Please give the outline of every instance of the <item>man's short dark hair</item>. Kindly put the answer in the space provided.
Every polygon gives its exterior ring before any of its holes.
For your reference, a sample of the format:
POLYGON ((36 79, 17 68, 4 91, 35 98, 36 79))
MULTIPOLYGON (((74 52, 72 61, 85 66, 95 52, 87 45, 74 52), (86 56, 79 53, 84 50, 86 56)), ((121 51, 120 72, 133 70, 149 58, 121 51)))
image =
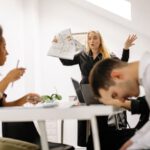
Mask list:
POLYGON ((119 68, 126 65, 127 63, 120 60, 116 58, 110 58, 106 59, 96 63, 92 70, 91 70, 89 78, 89 82, 93 90, 93 91, 97 97, 101 97, 101 96, 98 91, 100 90, 98 89, 105 89, 107 90, 110 86, 115 84, 111 77, 111 73, 113 69, 118 68, 119 68))

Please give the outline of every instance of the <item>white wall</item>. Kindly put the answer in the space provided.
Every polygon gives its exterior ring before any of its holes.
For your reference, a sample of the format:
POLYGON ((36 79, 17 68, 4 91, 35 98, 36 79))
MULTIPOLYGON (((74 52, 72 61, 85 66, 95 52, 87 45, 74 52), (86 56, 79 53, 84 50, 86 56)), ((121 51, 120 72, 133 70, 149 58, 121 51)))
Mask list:
MULTIPOLYGON (((71 28, 72 32, 82 32, 92 30, 99 30, 102 34, 105 42, 108 48, 119 56, 121 56, 123 44, 125 40, 129 33, 133 33, 137 34, 138 38, 136 45, 132 48, 130 57, 130 61, 139 59, 143 52, 150 49, 149 38, 141 34, 137 31, 134 31, 114 22, 95 13, 90 11, 85 7, 83 8, 69 0, 4 0, 0 0, 0 23, 4 28, 4 34, 7 40, 7 45, 10 55, 7 62, 4 70, 1 71, 5 74, 9 70, 15 66, 18 58, 21 60, 20 66, 24 66, 28 68, 25 76, 21 80, 16 82, 13 88, 9 87, 8 91, 10 98, 14 97, 15 98, 20 96, 30 91, 34 91, 43 94, 47 94, 56 90, 63 95, 64 101, 67 100, 69 95, 74 95, 75 93, 70 80, 71 76, 79 80, 81 79, 80 71, 78 66, 66 67, 61 64, 58 58, 49 57, 47 54, 49 47, 54 35, 58 32, 62 30, 67 28, 71 28)), ((68 135, 72 135, 71 137, 67 136, 65 138, 65 142, 72 144, 76 144, 76 135, 73 135, 71 131, 76 127, 76 122, 74 121, 71 123, 67 123, 65 127, 67 130, 65 134, 68 135)))

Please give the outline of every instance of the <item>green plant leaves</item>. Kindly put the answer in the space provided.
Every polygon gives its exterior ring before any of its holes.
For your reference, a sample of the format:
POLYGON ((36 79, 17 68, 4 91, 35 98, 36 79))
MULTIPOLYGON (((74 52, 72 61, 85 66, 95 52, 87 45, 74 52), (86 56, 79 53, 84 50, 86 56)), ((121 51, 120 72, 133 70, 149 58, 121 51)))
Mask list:
POLYGON ((61 100, 62 98, 62 96, 58 94, 52 94, 51 97, 51 99, 57 100, 61 100))
POLYGON ((50 95, 42 95, 41 98, 43 102, 49 102, 57 100, 62 100, 62 96, 60 94, 54 93, 49 96, 50 95))

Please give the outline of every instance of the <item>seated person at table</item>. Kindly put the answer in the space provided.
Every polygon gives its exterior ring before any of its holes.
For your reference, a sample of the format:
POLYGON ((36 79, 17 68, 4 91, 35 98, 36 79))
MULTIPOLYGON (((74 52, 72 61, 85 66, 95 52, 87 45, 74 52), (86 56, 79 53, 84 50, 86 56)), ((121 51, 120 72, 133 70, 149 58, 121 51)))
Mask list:
MULTIPOLYGON (((15 122, 7 123, 3 122, 2 125, 2 133, 4 137, 7 137, 21 140, 33 143, 40 145, 40 137, 35 127, 33 122, 18 122, 20 123, 15 122)), ((17 100, 11 101, 12 102, 7 102, 6 99, 7 95, 4 93, 9 84, 21 78, 21 77, 25 72, 25 68, 16 68, 12 70, 0 81, 0 106, 20 106, 26 103, 27 102, 34 104, 38 103, 41 99, 39 95, 34 93, 29 93, 22 97, 17 100)), ((3 31, 1 25, 0 27, 0 35, 1 33, 0 40, 0 66, 3 66, 6 60, 8 53, 6 49, 6 44, 5 40, 3 36, 3 31)), ((68 150, 73 150, 75 149, 71 146, 63 144, 55 143, 50 143, 49 141, 49 147, 53 148, 57 148, 56 147, 63 150, 63 149, 68 150)))
MULTIPOLYGON (((20 106, 26 103, 27 102, 29 102, 35 104, 39 102, 40 100, 40 96, 38 94, 32 93, 26 94, 26 95, 22 97, 17 100, 11 102, 7 102, 6 99, 6 94, 4 93, 9 84, 14 82, 22 77, 25 72, 25 70, 27 69, 19 67, 21 68, 16 68, 11 70, 0 82, 0 105, 3 106, 20 106)), ((2 35, 0 38, 0 66, 3 66, 7 58, 8 53, 6 49, 6 44, 5 40, 2 35)), ((1 28, 0 26, 0 30, 2 30, 1 28)), ((2 31, 0 32, 1 34, 2 32, 2 31)))
MULTIPOLYGON (((150 66, 150 53, 146 52, 143 56, 140 61, 130 62, 132 63, 126 63, 121 61, 117 59, 107 59, 96 64, 92 71, 91 71, 89 80, 94 92, 97 97, 99 97, 99 100, 105 103, 105 104, 110 102, 107 101, 120 101, 123 103, 128 99, 131 97, 135 97, 139 96, 140 92, 140 85, 144 87, 146 100, 148 106, 150 109, 150 84, 149 80, 150 66)), ((149 150, 150 148, 150 144, 149 140, 150 136, 150 121, 148 121, 141 129, 136 132, 136 134, 123 145, 120 150, 138 150, 145 149, 149 150)))
MULTIPOLYGON (((0 81, 0 105, 1 107, 8 106, 20 106, 26 103, 27 102, 31 102, 29 103, 35 104, 39 102, 40 98, 41 97, 37 94, 33 93, 26 94, 26 95, 22 97, 17 100, 16 100, 9 102, 6 101, 6 96, 8 96, 4 93, 10 83, 14 82, 19 79, 21 78, 21 77, 25 72, 25 68, 16 68, 12 70, 0 81)), ((1 32, 0 41, 0 66, 2 66, 4 65, 7 58, 8 53, 6 49, 6 43, 2 33, 2 29, 0 26, 0 34, 1 32)), ((2 123, 3 131, 3 136, 6 136, 7 138, 7 135, 5 135, 5 131, 9 131, 9 128, 8 130, 7 125, 10 126, 8 125, 12 123, 2 123)), ((26 131, 24 134, 19 137, 25 136, 26 135, 26 131)), ((12 130, 12 132, 16 132, 14 131, 12 130)), ((29 140, 29 142, 33 142, 31 141, 29 140)), ((19 139, 22 140, 21 138, 19 139)), ((13 138, 15 138, 14 136, 13 138)))
MULTIPOLYGON (((6 95, 4 92, 7 87, 11 81, 12 82, 13 82, 17 80, 24 74, 25 70, 24 68, 17 68, 19 69, 14 69, 9 72, 5 77, 4 79, 0 81, 0 106, 14 106, 21 105, 27 102, 27 98, 28 96, 28 101, 34 104, 38 102, 39 98, 40 98, 39 95, 31 93, 26 95, 23 97, 15 101, 11 102, 7 102, 5 101, 6 95), (34 99, 35 98, 37 99, 34 99)), ((14 140, 9 138, 0 138, 0 149, 2 150, 6 150, 10 149, 15 150, 26 150, 28 149, 39 150, 39 147, 37 145, 22 141, 18 140, 14 140)), ((6 61, 6 57, 8 54, 8 53, 5 47, 5 39, 3 37, 3 31, 1 25, 0 28, 0 66, 4 65, 5 61, 6 61)))

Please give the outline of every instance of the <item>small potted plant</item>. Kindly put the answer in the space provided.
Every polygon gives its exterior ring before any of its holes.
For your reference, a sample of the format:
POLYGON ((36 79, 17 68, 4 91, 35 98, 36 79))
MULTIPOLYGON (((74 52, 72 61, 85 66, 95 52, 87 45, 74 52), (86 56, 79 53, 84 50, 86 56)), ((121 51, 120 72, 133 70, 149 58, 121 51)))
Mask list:
POLYGON ((52 93, 51 95, 43 95, 41 96, 42 102, 49 103, 49 102, 53 102, 57 100, 62 100, 62 96, 60 94, 56 93, 52 93))

